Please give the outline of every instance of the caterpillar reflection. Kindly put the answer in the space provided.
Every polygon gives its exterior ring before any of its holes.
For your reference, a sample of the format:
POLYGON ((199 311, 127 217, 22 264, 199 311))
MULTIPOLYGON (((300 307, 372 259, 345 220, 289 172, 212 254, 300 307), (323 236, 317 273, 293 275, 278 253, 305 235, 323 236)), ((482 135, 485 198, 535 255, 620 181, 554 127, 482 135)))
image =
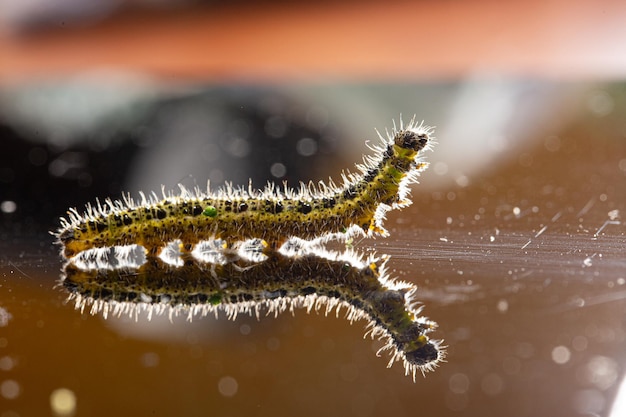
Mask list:
POLYGON ((301 184, 298 190, 269 185, 263 190, 244 189, 227 185, 215 192, 181 189, 180 195, 164 195, 160 201, 154 193, 147 198, 143 193, 139 202, 126 195, 119 201, 107 199, 104 204, 87 205, 84 215, 71 208, 67 218, 61 218, 61 226, 55 234, 63 248, 62 253, 65 258, 70 258, 83 251, 91 249, 136 244, 146 248, 150 257, 156 256, 162 248, 164 242, 181 239, 184 250, 191 251, 198 242, 212 238, 222 239, 229 244, 248 239, 258 238, 268 242, 268 250, 278 249, 289 237, 296 237, 307 240, 330 238, 338 236, 349 237, 358 232, 368 236, 389 234, 382 225, 387 211, 410 205, 408 184, 415 182, 419 174, 428 164, 422 160, 422 153, 432 142, 432 128, 416 122, 414 117, 407 125, 396 126, 384 137, 379 134, 382 143, 372 147, 373 155, 364 157, 364 163, 357 165, 359 174, 347 173, 342 174, 343 183, 340 187, 333 182, 301 184))
MULTIPOLYGON (((91 313, 138 316, 142 311, 151 314, 187 314, 190 320, 196 314, 203 316, 223 312, 232 320, 242 313, 259 316, 262 311, 274 315, 299 308, 328 314, 334 310, 338 316, 342 309, 350 323, 364 318, 368 322, 366 335, 387 341, 380 351, 390 351, 389 367, 396 361, 403 362, 406 374, 415 378, 418 371, 423 373, 434 369, 445 356, 439 341, 430 339, 427 335, 437 327, 435 323, 419 315, 421 310, 414 299, 416 289, 414 285, 389 278, 385 269, 386 258, 362 257, 351 251, 342 254, 317 248, 313 251, 295 252, 273 251, 261 262, 240 259, 216 264, 201 262, 187 253, 180 253, 184 260, 182 266, 176 267, 158 258, 140 258, 138 267, 124 267, 112 269, 85 269, 71 261, 66 263, 61 284, 68 290, 78 309, 90 308, 91 313)), ((131 256, 136 249, 131 248, 117 254, 118 257, 131 256)))

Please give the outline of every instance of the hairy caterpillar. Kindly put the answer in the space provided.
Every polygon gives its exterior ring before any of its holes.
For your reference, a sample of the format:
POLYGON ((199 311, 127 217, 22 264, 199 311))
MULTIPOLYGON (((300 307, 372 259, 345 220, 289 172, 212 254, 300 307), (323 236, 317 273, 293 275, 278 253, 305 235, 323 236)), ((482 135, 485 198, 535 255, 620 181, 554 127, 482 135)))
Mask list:
POLYGON ((432 139, 432 128, 416 122, 414 118, 406 125, 395 126, 385 139, 379 134, 382 144, 371 147, 375 155, 364 157, 364 163, 356 165, 360 174, 343 173, 343 185, 338 186, 333 182, 306 185, 302 183, 297 191, 289 188, 279 189, 270 184, 263 190, 236 188, 229 185, 217 192, 181 189, 181 195, 164 195, 160 201, 153 193, 149 198, 142 194, 139 203, 126 195, 121 201, 106 200, 104 204, 87 205, 86 214, 81 214, 75 209, 68 210, 68 218, 61 218, 61 226, 55 234, 63 247, 62 254, 67 259, 89 249, 137 244, 145 248, 149 257, 156 257, 163 248, 163 242, 181 239, 184 251, 192 251, 195 244, 201 241, 214 238, 223 239, 227 244, 248 239, 258 238, 268 242, 268 252, 277 249, 290 237, 312 240, 362 233, 366 235, 388 235, 382 224, 387 211, 410 205, 408 184, 415 182, 419 174, 427 165, 421 158, 422 151, 428 147, 432 139))
MULTIPOLYGON (((259 316, 262 311, 275 315, 298 308, 329 313, 334 309, 338 316, 342 308, 349 322, 364 319, 368 321, 366 335, 387 341, 380 351, 391 351, 391 357, 388 366, 399 360, 404 364, 406 374, 415 378, 417 372, 432 371, 445 356, 439 341, 429 339, 428 334, 437 327, 435 323, 419 315, 421 310, 414 299, 416 288, 413 284, 396 281, 388 277, 385 268, 386 258, 362 257, 351 251, 341 254, 313 247, 296 252, 273 251, 261 262, 240 259, 218 264, 201 262, 182 251, 183 265, 177 267, 163 262, 160 258, 142 258, 138 267, 118 267, 111 269, 83 269, 70 260, 65 265, 61 285, 67 289, 80 310, 90 307, 92 315, 97 313, 135 316, 144 311, 149 314, 187 314, 190 320, 195 313, 201 315, 216 314, 222 310, 231 320, 241 313, 259 316)), ((133 248, 119 252, 116 256, 120 258, 132 256, 133 248)))

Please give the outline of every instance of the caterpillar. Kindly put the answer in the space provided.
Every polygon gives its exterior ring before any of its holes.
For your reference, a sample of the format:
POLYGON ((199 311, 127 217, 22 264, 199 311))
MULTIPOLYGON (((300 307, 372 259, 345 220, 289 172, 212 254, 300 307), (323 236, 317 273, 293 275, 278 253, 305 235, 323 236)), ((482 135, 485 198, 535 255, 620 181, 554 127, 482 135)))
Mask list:
POLYGON ((370 147, 374 155, 364 157, 364 162, 356 165, 359 173, 343 173, 341 187, 331 180, 327 183, 301 183, 298 190, 268 184, 263 190, 245 189, 228 184, 214 192, 208 186, 206 192, 182 188, 179 195, 167 194, 163 189, 163 198, 159 199, 154 193, 147 197, 141 192, 139 202, 125 194, 121 200, 106 199, 104 203, 88 204, 84 215, 71 208, 65 218, 60 218, 60 227, 54 234, 62 247, 62 256, 68 259, 83 251, 91 249, 136 244, 146 249, 149 257, 156 257, 163 248, 163 242, 181 239, 184 250, 190 252, 198 242, 212 238, 222 239, 229 245, 234 242, 256 238, 266 241, 268 251, 276 250, 291 237, 311 240, 338 237, 348 238, 359 232, 367 236, 388 235, 383 225, 386 213, 391 209, 402 208, 410 204, 408 185, 415 182, 421 171, 428 167, 421 154, 432 144, 432 128, 416 122, 415 117, 405 126, 402 121, 383 137, 378 133, 381 143, 370 147))
MULTIPOLYGON (((327 251, 318 247, 295 251, 280 250, 269 253, 265 259, 259 262, 240 258, 219 264, 202 262, 185 252, 180 253, 184 261, 181 266, 174 266, 158 258, 140 258, 135 266, 130 266, 135 248, 129 247, 110 254, 118 258, 129 258, 125 266, 118 265, 111 268, 99 268, 70 261, 66 262, 60 284, 69 291, 77 309, 83 310, 89 306, 92 313, 136 316, 143 311, 149 315, 167 313, 171 315, 187 314, 189 319, 196 315, 225 313, 232 320, 239 314, 259 315, 263 311, 274 315, 299 308, 328 314, 334 310, 338 317, 342 309, 350 323, 362 319, 368 320, 366 335, 387 341, 379 352, 390 351, 389 367, 398 360, 404 364, 405 373, 415 379, 417 372, 425 373, 434 369, 446 356, 440 341, 430 339, 427 335, 437 327, 436 323, 420 316, 421 308, 414 299, 416 288, 413 284, 397 281, 388 276, 385 266, 388 258, 363 257, 350 250, 343 253, 327 251)), ((101 263, 107 262, 103 254, 101 263)))

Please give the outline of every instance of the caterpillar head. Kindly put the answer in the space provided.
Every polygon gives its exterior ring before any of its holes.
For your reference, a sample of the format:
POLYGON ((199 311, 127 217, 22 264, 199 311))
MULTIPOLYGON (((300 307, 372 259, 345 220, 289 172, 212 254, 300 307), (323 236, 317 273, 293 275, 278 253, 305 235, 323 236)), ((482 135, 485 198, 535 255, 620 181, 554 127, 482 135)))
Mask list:
POLYGON ((420 151, 428 144, 429 138, 428 132, 421 130, 416 130, 408 129, 406 130, 401 130, 395 133, 394 138, 394 144, 400 148, 417 152, 420 151))

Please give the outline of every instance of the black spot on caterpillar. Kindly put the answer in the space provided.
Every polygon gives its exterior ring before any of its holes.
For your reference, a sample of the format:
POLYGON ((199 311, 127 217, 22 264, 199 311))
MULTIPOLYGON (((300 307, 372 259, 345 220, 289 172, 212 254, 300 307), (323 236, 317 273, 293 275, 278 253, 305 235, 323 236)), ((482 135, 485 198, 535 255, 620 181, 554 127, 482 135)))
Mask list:
POLYGON ((421 308, 414 299, 416 290, 414 285, 389 278, 385 269, 386 258, 363 258, 350 250, 342 254, 326 251, 317 247, 299 248, 294 251, 273 251, 260 261, 251 261, 231 254, 231 259, 222 263, 204 263, 185 252, 178 253, 182 260, 178 267, 159 259, 142 257, 143 249, 133 246, 97 253, 99 265, 69 261, 65 264, 60 284, 68 290, 78 309, 90 308, 91 313, 138 316, 142 312, 149 314, 187 314, 190 320, 195 314, 203 316, 223 312, 232 320, 239 314, 259 315, 263 312, 274 315, 299 308, 324 313, 345 311, 346 318, 351 322, 362 319, 367 320, 367 334, 387 342, 380 351, 390 351, 389 367, 398 360, 404 364, 406 374, 415 378, 417 371, 423 373, 434 369, 445 355, 440 341, 429 339, 428 334, 436 328, 436 323, 420 316, 421 308))
POLYGON ((422 159, 422 153, 432 142, 432 128, 415 122, 414 117, 405 127, 402 122, 384 137, 379 134, 382 143, 372 147, 373 155, 364 157, 364 163, 357 165, 360 174, 342 173, 343 184, 339 186, 333 182, 301 184, 298 190, 287 188, 279 189, 270 183, 264 190, 236 188, 228 185, 216 192, 181 189, 180 195, 164 195, 161 200, 153 194, 147 198, 142 192, 140 201, 135 201, 128 195, 117 201, 107 199, 104 204, 88 205, 84 214, 70 208, 67 218, 60 219, 61 227, 54 233, 62 247, 62 255, 68 259, 88 249, 136 244, 146 248, 149 257, 156 257, 165 243, 179 238, 190 251, 198 242, 209 239, 222 239, 229 245, 239 241, 256 238, 266 240, 269 251, 277 249, 291 236, 307 240, 326 239, 339 236, 349 238, 355 233, 387 236, 383 223, 387 211, 410 205, 408 184, 416 182, 418 175, 428 165, 422 159))

